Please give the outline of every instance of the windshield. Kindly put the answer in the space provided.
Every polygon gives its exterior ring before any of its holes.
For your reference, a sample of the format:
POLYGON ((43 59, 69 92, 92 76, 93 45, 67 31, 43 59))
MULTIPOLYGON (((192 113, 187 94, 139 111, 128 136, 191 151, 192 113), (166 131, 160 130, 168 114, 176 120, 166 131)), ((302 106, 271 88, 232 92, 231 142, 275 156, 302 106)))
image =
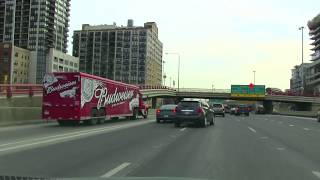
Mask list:
POLYGON ((22 0, 0 0, 0 180, 16 180, 50 178, 115 179, 159 179, 260 180, 320 180, 320 0, 22 0))
POLYGON ((222 108, 222 104, 213 104, 213 107, 216 108, 222 108))

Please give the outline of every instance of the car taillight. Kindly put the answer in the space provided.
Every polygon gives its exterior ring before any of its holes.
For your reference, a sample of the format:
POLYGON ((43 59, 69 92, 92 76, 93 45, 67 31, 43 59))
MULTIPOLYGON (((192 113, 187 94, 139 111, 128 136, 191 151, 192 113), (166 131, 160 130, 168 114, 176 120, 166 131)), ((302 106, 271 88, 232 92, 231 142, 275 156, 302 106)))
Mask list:
POLYGON ((160 109, 157 109, 156 112, 156 114, 160 114, 160 109))
POLYGON ((200 106, 197 111, 197 113, 202 114, 203 112, 203 110, 200 106))
POLYGON ((176 108, 172 109, 172 112, 175 113, 176 113, 176 108))

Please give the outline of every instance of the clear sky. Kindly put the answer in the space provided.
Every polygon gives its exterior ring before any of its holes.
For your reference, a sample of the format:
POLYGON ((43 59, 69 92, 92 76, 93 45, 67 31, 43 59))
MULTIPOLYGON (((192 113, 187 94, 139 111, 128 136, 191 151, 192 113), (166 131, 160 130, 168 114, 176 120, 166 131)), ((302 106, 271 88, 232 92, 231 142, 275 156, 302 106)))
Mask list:
MULTIPOLYGON (((289 80, 291 76, 291 70, 294 65, 301 63, 301 33, 298 29, 299 26, 307 26, 307 22, 320 13, 320 0, 201 0, 93 0, 71 0, 71 9, 69 49, 70 54, 72 49, 72 38, 73 30, 80 30, 82 24, 111 24, 115 22, 119 25, 126 25, 128 19, 134 19, 134 25, 142 26, 144 22, 153 21, 157 23, 159 30, 159 38, 163 44, 164 52, 180 52, 181 59, 180 87, 191 88, 211 88, 213 83, 215 88, 220 89, 230 88, 230 84, 248 84, 253 82, 253 71, 256 70, 256 84, 264 84, 268 87, 277 87, 283 89, 289 88, 289 80)), ((177 81, 177 56, 163 54, 163 60, 165 61, 164 70, 167 75, 166 85, 169 85, 169 76, 177 81)), ((305 34, 305 61, 310 61, 311 47, 307 27, 305 34)))

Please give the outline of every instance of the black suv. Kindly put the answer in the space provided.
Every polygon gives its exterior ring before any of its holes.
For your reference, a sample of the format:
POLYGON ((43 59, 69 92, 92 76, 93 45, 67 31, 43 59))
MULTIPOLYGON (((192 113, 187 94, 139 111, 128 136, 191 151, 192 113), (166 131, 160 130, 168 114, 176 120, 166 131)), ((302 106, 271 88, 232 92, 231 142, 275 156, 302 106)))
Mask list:
POLYGON ((176 117, 174 121, 175 128, 176 127, 180 127, 180 125, 184 123, 197 125, 202 127, 206 127, 208 124, 213 125, 215 121, 213 111, 205 101, 199 100, 184 100, 180 102, 179 102, 176 108, 176 117))

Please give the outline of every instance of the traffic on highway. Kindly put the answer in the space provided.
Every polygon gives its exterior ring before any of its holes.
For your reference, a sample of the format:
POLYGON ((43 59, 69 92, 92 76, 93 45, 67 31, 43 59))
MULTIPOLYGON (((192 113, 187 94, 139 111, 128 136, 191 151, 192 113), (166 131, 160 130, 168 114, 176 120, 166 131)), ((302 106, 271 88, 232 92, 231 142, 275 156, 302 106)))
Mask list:
POLYGON ((89 0, 0 0, 0 180, 178 180, 320 180, 320 0, 297 1, 297 0, 165 0, 158 1, 146 0, 89 0))
POLYGON ((173 177, 210 179, 294 179, 298 180, 305 179, 319 179, 319 151, 320 125, 312 118, 294 117, 275 115, 263 115, 251 113, 249 117, 245 116, 235 116, 228 113, 223 117, 218 116, 214 118, 214 126, 207 128, 192 124, 175 127, 173 122, 157 123, 155 111, 145 119, 141 117, 137 120, 122 119, 110 121, 104 124, 94 126, 80 125, 76 127, 65 126, 61 127, 55 122, 45 124, 4 127, 0 128, 0 174, 33 177, 62 177, 66 178, 85 177, 150 177, 146 179, 154 179, 151 177, 173 177))

